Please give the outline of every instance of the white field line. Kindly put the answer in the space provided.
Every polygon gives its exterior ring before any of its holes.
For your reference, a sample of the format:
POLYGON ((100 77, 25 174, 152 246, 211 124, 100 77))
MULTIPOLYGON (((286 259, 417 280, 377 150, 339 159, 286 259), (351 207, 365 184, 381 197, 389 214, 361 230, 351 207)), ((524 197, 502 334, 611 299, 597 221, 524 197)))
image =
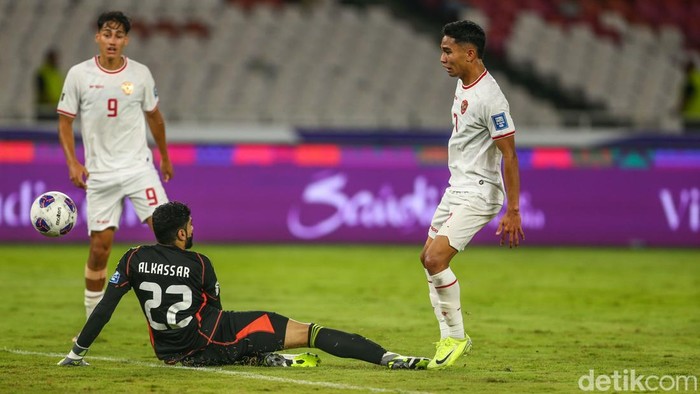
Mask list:
MULTIPOLYGON (((351 390, 394 393, 417 394, 425 394, 426 392, 379 388, 320 381, 313 381, 287 378, 275 376, 264 375, 248 372, 235 371, 218 368, 200 368, 180 366, 171 366, 160 363, 154 363, 109 357, 91 356, 86 360, 96 360, 126 364, 154 368, 168 368, 181 369, 199 372, 210 373, 233 376, 249 379, 310 386, 314 386, 342 390, 351 390)), ((66 354, 40 352, 17 349, 13 349, 3 348, 3 351, 15 354, 22 355, 38 356, 55 358, 57 363, 66 354)))

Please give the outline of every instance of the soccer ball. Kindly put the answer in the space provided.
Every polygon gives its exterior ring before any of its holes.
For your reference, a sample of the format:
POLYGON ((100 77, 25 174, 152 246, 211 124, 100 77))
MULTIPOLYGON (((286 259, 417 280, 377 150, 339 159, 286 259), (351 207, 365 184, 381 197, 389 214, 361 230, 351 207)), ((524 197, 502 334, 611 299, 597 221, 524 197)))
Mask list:
POLYGON ((71 198, 61 192, 55 191, 50 191, 39 195, 32 205, 30 213, 31 221, 34 228, 43 235, 50 237, 59 237, 68 234, 75 225, 77 217, 77 207, 71 198))

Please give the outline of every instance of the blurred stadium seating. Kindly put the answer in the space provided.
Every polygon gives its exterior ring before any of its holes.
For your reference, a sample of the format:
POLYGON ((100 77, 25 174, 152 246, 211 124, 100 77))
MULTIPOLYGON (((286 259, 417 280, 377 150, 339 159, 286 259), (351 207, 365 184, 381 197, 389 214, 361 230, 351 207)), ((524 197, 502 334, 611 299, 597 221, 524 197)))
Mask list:
MULTIPOLYGON (((381 1, 359 7, 332 0, 303 2, 196 0, 0 0, 0 45, 5 55, 0 58, 0 84, 6 92, 0 97, 0 120, 26 123, 34 119, 33 75, 46 49, 58 48, 63 69, 96 53, 92 40, 96 15, 106 9, 121 9, 133 18, 133 32, 127 55, 151 67, 162 99, 161 106, 169 121, 200 122, 235 122, 320 127, 411 129, 446 129, 450 118, 445 115, 455 83, 439 66, 439 23, 432 34, 424 33, 381 1)), ((459 16, 473 18, 486 25, 494 67, 490 68, 509 99, 513 115, 519 125, 552 128, 605 125, 613 124, 640 129, 679 129, 678 108, 684 81, 684 63, 700 44, 700 28, 697 19, 700 3, 682 0, 662 1, 568 1, 540 0, 514 1, 463 0, 430 2, 457 10, 459 16), (569 97, 580 106, 563 106, 560 97, 569 97), (541 94, 540 87, 549 89, 554 95, 541 94)))
POLYGON ((685 79, 685 66, 692 50, 697 50, 700 45, 697 20, 700 15, 700 3, 682 0, 665 1, 599 0, 544 0, 506 1, 462 0, 466 8, 464 15, 470 14, 470 7, 485 15, 489 23, 490 41, 497 51, 503 51, 509 63, 516 69, 524 71, 545 84, 552 84, 566 95, 578 95, 591 107, 605 110, 595 119, 596 111, 591 111, 593 124, 599 120, 612 118, 638 128, 677 128, 679 106, 685 79))

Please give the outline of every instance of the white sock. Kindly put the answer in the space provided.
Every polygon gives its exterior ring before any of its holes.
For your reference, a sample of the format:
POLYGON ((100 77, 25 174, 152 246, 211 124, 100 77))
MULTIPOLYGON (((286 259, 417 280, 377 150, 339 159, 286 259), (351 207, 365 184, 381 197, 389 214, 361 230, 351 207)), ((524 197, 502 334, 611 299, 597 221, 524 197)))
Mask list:
POLYGON ((443 339, 449 336, 449 328, 440 308, 438 295, 434 285, 432 282, 431 276, 426 269, 425 272, 428 281, 429 291, 429 295, 431 303, 432 304, 434 313, 439 324, 441 339, 443 339))
POLYGON ((465 339, 463 320, 461 312, 460 291, 459 283, 453 271, 449 267, 443 271, 430 277, 433 286, 435 287, 438 299, 438 304, 448 326, 449 336, 454 338, 461 339, 465 339))
POLYGON ((84 304, 86 312, 86 318, 87 320, 96 306, 100 301, 104 295, 104 291, 92 291, 85 289, 84 294, 84 304))

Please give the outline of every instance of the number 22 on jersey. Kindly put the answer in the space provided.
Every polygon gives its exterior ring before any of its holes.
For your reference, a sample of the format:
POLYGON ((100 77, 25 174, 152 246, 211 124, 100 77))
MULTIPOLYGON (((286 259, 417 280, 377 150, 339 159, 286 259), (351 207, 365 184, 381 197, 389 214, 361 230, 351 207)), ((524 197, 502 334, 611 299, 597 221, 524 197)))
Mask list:
POLYGON ((139 289, 150 292, 154 295, 144 303, 144 310, 150 325, 153 329, 161 331, 170 329, 186 327, 192 319, 192 315, 178 322, 177 319, 177 312, 188 309, 192 304, 192 293, 190 288, 185 285, 171 285, 166 288, 165 293, 174 295, 179 294, 182 296, 182 301, 174 303, 168 308, 166 316, 166 323, 153 321, 151 310, 161 306, 163 294, 161 286, 157 283, 145 281, 140 284, 139 289))

